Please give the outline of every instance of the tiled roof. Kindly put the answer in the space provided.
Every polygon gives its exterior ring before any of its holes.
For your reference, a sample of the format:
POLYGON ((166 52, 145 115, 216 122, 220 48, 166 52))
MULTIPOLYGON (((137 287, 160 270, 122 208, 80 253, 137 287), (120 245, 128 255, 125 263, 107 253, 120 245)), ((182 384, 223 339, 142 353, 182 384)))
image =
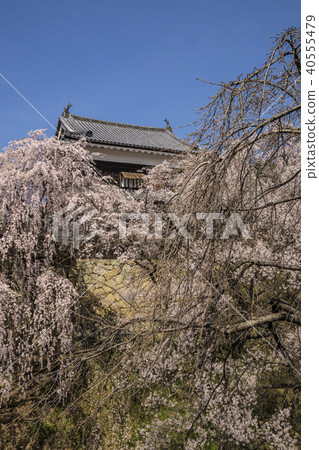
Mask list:
POLYGON ((59 117, 59 124, 61 124, 65 137, 76 138, 83 136, 90 142, 111 145, 131 147, 145 149, 173 152, 180 153, 189 150, 189 146, 181 140, 172 132, 167 128, 161 128, 138 126, 92 119, 74 115, 68 114, 59 117))

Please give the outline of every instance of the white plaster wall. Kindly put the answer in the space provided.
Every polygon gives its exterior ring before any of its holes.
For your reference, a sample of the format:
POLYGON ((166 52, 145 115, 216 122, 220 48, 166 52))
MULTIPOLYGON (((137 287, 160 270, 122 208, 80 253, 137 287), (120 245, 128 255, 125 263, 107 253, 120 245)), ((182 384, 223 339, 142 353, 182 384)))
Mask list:
POLYGON ((142 150, 138 150, 130 148, 113 147, 94 145, 90 144, 85 147, 92 155, 95 160, 115 162, 133 164, 139 164, 143 165, 154 166, 166 160, 171 160, 174 156, 174 155, 167 153, 155 151, 142 150))

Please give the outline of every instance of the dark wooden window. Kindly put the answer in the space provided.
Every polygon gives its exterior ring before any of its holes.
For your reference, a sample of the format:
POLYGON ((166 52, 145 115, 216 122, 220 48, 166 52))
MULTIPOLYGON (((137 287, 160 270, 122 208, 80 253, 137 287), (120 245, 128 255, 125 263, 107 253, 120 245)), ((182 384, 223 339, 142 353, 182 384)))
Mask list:
POLYGON ((121 172, 120 181, 120 185, 122 188, 131 189, 137 189, 141 186, 142 182, 142 174, 138 173, 130 172, 121 172))

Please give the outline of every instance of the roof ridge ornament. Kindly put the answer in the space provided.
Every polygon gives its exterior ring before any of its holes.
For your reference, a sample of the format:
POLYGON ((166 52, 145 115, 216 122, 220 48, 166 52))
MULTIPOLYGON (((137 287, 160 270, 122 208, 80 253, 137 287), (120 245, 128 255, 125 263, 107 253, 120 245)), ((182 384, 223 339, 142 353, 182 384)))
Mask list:
POLYGON ((173 131, 169 122, 167 118, 164 119, 164 120, 166 123, 166 130, 167 128, 170 132, 174 132, 173 131))
POLYGON ((70 115, 69 108, 73 106, 74 105, 71 105, 70 101, 66 107, 65 107, 63 112, 62 115, 64 117, 68 117, 70 115))

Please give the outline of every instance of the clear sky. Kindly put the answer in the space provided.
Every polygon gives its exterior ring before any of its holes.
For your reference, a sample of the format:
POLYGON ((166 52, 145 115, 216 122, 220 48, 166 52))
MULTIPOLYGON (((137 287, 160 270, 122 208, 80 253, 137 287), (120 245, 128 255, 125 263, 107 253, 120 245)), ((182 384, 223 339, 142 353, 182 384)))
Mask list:
MULTIPOLYGON (((165 127, 163 119, 167 116, 177 136, 184 137, 190 128, 176 128, 192 122, 196 116, 195 109, 207 103, 207 98, 215 93, 213 87, 197 81, 196 77, 216 82, 234 79, 238 74, 248 72, 262 63, 271 42, 271 37, 291 26, 300 26, 300 3, 296 0, 218 0, 116 0, 67 0, 63 1, 27 0, 1 0, 0 31, 1 50, 0 55, 0 71, 55 127, 59 116, 68 102, 72 103, 71 113, 98 119, 149 126, 165 127)), ((11 140, 22 138, 31 130, 47 128, 47 134, 52 135, 54 131, 0 76, 0 149, 11 140)))

